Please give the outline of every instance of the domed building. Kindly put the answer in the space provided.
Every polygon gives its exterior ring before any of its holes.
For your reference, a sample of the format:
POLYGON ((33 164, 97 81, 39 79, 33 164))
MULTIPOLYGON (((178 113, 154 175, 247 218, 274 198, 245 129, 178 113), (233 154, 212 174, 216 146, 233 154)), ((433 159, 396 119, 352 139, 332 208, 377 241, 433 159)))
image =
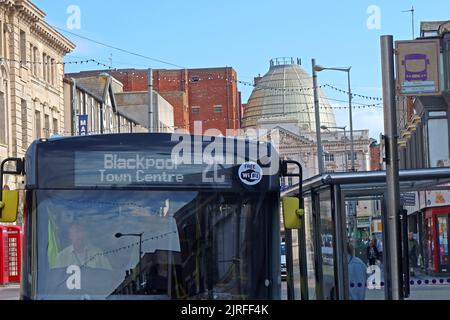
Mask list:
MULTIPOLYGON (((300 66, 300 60, 291 58, 278 58, 270 61, 270 68, 267 74, 262 77, 255 78, 255 88, 244 110, 242 121, 242 129, 259 129, 259 139, 270 139, 277 148, 281 158, 298 161, 302 165, 305 179, 315 175, 319 173, 318 164, 313 83, 313 78, 300 66)), ((350 141, 349 132, 336 131, 336 119, 332 108, 324 93, 319 88, 320 118, 320 126, 327 126, 330 130, 321 130, 325 171, 330 172, 349 171, 351 167, 350 141)), ((360 171, 370 170, 369 134, 368 130, 354 130, 355 164, 355 170, 360 171)), ((287 188, 298 183, 297 178, 286 178, 283 184, 287 188)), ((297 168, 291 168, 294 172, 297 168)))
MULTIPOLYGON (((315 132, 316 128, 315 123, 314 93, 313 88, 313 79, 300 65, 298 58, 296 64, 292 58, 278 58, 270 61, 270 68, 267 74, 260 78, 255 78, 255 88, 244 111, 242 122, 242 129, 254 128, 258 128, 260 123, 268 121, 276 123, 282 121, 288 121, 297 120, 299 132, 315 132)), ((320 116, 321 124, 330 127, 336 127, 335 115, 331 106, 323 92, 319 88, 320 116)))

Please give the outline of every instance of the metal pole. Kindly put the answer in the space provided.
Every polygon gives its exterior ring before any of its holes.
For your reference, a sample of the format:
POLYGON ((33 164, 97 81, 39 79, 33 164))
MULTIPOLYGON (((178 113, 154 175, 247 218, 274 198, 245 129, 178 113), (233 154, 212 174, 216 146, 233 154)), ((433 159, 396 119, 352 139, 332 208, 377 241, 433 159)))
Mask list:
POLYGON ((78 99, 76 79, 74 78, 72 78, 73 87, 72 88, 72 103, 71 101, 72 107, 72 127, 73 125, 72 132, 72 136, 76 136, 77 134, 77 111, 78 99))
POLYGON ((155 132, 155 115, 153 103, 153 83, 152 68, 148 69, 148 95, 149 103, 148 101, 149 106, 148 121, 148 126, 149 132, 155 132))
POLYGON ((351 150, 351 158, 352 172, 355 172, 355 162, 354 143, 353 129, 352 110, 352 94, 351 89, 350 72, 351 68, 349 68, 347 72, 348 72, 348 81, 349 101, 349 112, 350 130, 351 150))
POLYGON ((345 172, 349 171, 348 170, 348 160, 347 147, 346 138, 347 140, 346 131, 346 127, 344 127, 344 142, 345 158, 345 172))
POLYGON ((293 263, 292 240, 292 230, 285 230, 285 239, 286 261, 286 269, 287 275, 286 273, 287 295, 287 299, 290 300, 295 300, 295 293, 293 267, 293 263))
POLYGON ((347 248, 347 241, 348 243, 345 210, 345 202, 342 196, 341 188, 338 184, 331 189, 333 214, 334 218, 335 240, 335 253, 337 277, 336 276, 337 291, 336 300, 348 300, 349 294, 348 269, 347 248))
POLYGON ((139 285, 138 287, 140 291, 142 284, 142 265, 141 261, 142 259, 142 234, 143 236, 142 232, 139 236, 140 240, 139 245, 139 278, 138 276, 139 285))
POLYGON ((314 97, 315 119, 316 130, 318 161, 318 166, 320 176, 324 171, 324 158, 321 137, 320 111, 319 98, 317 80, 316 63, 315 59, 312 59, 313 81, 314 97))
POLYGON ((388 280, 388 289, 393 300, 400 300, 401 280, 400 260, 401 254, 400 248, 399 221, 400 195, 399 186, 399 175, 397 122, 395 96, 394 56, 393 41, 393 35, 381 36, 381 53, 382 75, 384 110, 385 140, 387 192, 387 234, 389 241, 386 245, 388 262, 390 265, 390 276, 388 280))

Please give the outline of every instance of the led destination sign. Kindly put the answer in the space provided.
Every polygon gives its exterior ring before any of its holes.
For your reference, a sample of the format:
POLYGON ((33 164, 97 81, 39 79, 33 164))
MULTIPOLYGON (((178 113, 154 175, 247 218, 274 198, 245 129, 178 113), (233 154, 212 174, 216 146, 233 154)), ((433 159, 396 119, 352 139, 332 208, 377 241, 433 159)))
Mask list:
POLYGON ((147 185, 151 184, 166 185, 194 185, 211 184, 223 186, 231 186, 231 178, 230 165, 224 165, 212 162, 200 164, 186 164, 182 163, 176 159, 172 159, 170 155, 163 155, 155 153, 115 152, 75 152, 75 186, 80 187, 135 185, 147 185))

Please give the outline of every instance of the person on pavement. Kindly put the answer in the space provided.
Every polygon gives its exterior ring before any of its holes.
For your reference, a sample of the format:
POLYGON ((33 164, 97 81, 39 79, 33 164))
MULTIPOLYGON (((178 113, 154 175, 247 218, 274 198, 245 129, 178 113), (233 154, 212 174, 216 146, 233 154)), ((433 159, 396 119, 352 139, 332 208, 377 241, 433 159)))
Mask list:
POLYGON ((411 276, 415 276, 415 268, 417 267, 418 257, 418 244, 417 240, 414 239, 414 235, 411 231, 408 235, 408 248, 409 254, 410 274, 411 276))
POLYGON ((359 258, 355 256, 354 249, 350 241, 347 245, 348 263, 349 287, 349 296, 350 300, 365 300, 366 290, 365 286, 367 278, 367 270, 366 266, 363 261, 359 258))

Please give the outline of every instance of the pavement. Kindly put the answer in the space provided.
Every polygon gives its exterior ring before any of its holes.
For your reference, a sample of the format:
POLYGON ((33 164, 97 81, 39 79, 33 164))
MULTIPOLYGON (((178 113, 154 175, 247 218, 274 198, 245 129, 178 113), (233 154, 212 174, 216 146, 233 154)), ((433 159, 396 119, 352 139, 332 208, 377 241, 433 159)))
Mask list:
POLYGON ((20 292, 20 285, 18 284, 14 284, 10 285, 0 286, 0 300, 19 300, 20 292))
MULTIPOLYGON (((450 300, 450 277, 445 278, 443 277, 434 277, 423 274, 416 274, 416 276, 411 278, 411 294, 408 300, 450 300)), ((20 285, 16 284, 11 284, 13 285, 0 286, 0 300, 18 300, 20 293, 20 285)), ((380 289, 366 290, 366 300, 385 300, 385 295, 384 286, 380 289)), ((287 300, 287 291, 286 282, 282 281, 282 300, 287 300)), ((314 282, 309 282, 310 290, 310 295, 314 300, 314 282)), ((296 284, 295 289, 295 293, 298 298, 300 295, 299 284, 296 284)))
MULTIPOLYGON (((410 279, 410 297, 406 300, 450 300, 450 277, 435 277, 421 273, 416 271, 416 275, 410 279)), ((383 278, 383 274, 381 280, 384 285, 377 289, 366 289, 366 300, 385 300, 384 276, 383 278)), ((315 285, 314 281, 310 281, 309 284, 310 299, 314 299, 315 294, 314 285, 315 285)), ((282 300, 287 300, 287 289, 286 282, 282 282, 282 300)), ((300 285, 297 281, 295 284, 295 296, 300 298, 300 285)))

